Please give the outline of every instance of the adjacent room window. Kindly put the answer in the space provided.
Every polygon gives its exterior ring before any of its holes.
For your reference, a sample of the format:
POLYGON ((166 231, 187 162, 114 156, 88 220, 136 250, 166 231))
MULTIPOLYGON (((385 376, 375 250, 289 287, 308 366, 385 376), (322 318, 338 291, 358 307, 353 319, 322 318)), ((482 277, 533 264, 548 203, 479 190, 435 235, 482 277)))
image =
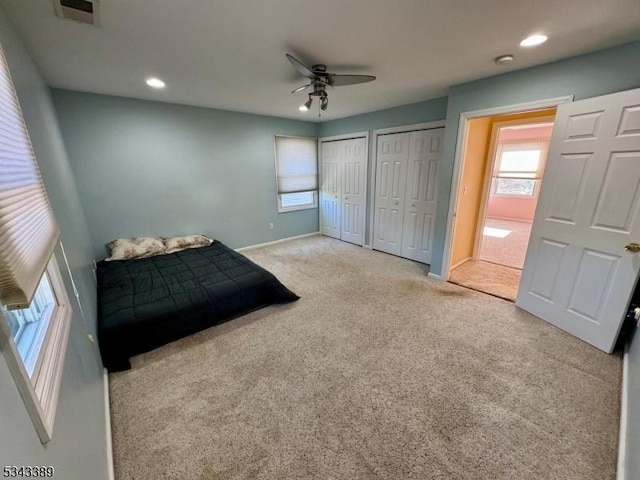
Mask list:
POLYGON ((537 186, 542 176, 547 146, 543 143, 537 144, 500 144, 498 148, 495 174, 493 184, 493 194, 499 196, 534 197, 537 193, 537 186))
POLYGON ((71 311, 59 269, 52 252, 58 243, 59 232, 37 164, 4 53, 0 47, 0 161, 0 297, 0 347, 40 439, 44 443, 51 439, 70 324, 71 311))
POLYGON ((275 136, 275 151, 276 171, 278 212, 284 212, 318 207, 318 179, 317 156, 317 138, 275 136))

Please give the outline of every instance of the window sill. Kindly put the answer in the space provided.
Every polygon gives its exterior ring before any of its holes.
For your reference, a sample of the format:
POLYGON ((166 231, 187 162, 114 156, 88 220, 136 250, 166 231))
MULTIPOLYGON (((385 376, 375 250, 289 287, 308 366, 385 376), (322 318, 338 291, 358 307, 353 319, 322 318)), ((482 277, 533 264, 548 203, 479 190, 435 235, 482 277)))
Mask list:
POLYGON ((303 205, 299 206, 291 207, 280 208, 278 209, 278 213, 287 213, 289 212, 302 210, 317 209, 319 205, 303 205))

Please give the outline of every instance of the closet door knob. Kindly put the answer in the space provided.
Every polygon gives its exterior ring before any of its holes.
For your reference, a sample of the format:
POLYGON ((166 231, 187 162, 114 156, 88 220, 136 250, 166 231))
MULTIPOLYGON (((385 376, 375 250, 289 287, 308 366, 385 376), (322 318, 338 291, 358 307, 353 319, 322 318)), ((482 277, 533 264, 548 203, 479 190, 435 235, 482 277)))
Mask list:
POLYGON ((397 201, 393 203, 397 206, 399 205, 399 202, 397 201))
POLYGON ((333 198, 337 199, 339 197, 337 195, 333 198))
POLYGON ((416 207, 416 204, 411 204, 411 207, 414 208, 416 207))

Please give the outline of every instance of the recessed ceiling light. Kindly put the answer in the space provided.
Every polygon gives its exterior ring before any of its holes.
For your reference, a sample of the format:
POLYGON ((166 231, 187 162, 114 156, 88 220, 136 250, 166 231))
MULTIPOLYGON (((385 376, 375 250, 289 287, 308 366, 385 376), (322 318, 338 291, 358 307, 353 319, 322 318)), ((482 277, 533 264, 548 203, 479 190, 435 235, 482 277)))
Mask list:
POLYGON ((530 47, 539 45, 547 41, 548 37, 546 35, 542 34, 533 34, 535 35, 531 35, 520 42, 520 46, 525 47, 530 47))
POLYGON ((306 105, 302 104, 304 105, 299 106, 299 111, 303 112, 307 112, 309 109, 306 105))
POLYGON ((146 83, 147 85, 153 88, 160 89, 164 88, 166 85, 163 81, 157 78, 154 77, 146 79, 146 83))
POLYGON ((514 60, 514 56, 510 54, 506 54, 508 55, 502 55, 495 58, 494 61, 497 65, 503 65, 512 63, 514 60))

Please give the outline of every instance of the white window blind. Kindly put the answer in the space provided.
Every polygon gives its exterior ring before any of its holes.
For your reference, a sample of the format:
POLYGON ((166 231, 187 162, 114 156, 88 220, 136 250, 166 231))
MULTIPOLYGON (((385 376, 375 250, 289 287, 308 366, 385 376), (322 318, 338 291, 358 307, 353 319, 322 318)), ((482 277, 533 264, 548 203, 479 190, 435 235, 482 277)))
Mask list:
POLYGON ((11 308, 22 308, 28 305, 38 286, 58 238, 59 232, 46 192, 33 151, 4 53, 0 47, 0 302, 11 308))
POLYGON ((305 192, 317 190, 318 186, 317 171, 317 139, 311 138, 276 136, 275 138, 277 182, 278 194, 305 192))

